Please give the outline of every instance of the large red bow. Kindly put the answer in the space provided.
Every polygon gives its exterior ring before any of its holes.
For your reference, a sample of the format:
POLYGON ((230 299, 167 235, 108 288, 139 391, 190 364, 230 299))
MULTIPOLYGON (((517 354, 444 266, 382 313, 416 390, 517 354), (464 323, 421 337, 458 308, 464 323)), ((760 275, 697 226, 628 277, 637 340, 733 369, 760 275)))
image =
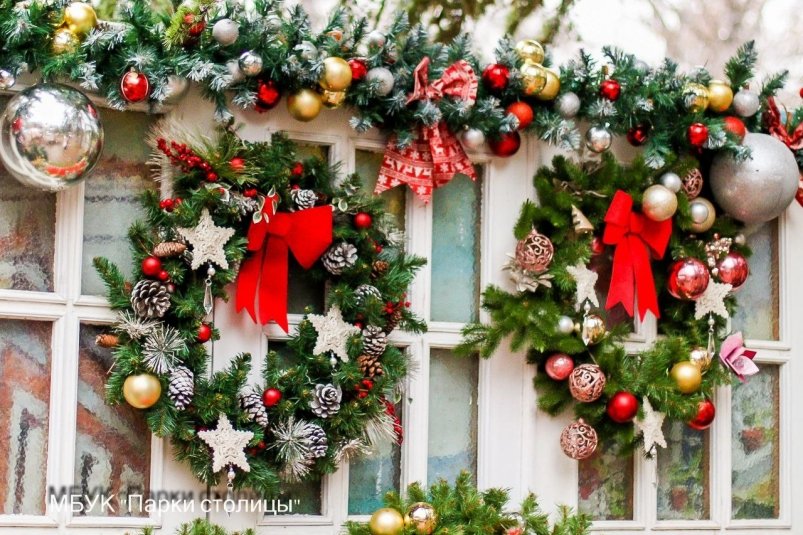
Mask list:
MULTIPOLYGON (((427 203, 431 198, 432 190, 449 182, 455 174, 463 174, 476 181, 476 172, 462 146, 442 120, 432 125, 424 125, 419 128, 417 139, 404 148, 398 148, 396 135, 390 137, 384 156, 375 190, 377 194, 401 184, 408 184, 414 192, 427 203)), ((447 95, 463 101, 469 106, 474 104, 476 100, 478 81, 472 68, 465 60, 459 60, 446 69, 440 79, 430 83, 428 77, 430 58, 424 57, 414 71, 415 89, 408 97, 407 104, 420 100, 439 100, 447 95)))
POLYGON ((656 291, 650 261, 651 257, 662 258, 672 233, 672 219, 660 222, 653 221, 641 214, 632 212, 633 202, 632 197, 623 191, 617 191, 605 217, 606 226, 603 238, 604 244, 616 246, 614 255, 611 282, 605 309, 611 309, 620 302, 631 317, 633 315, 637 292, 639 314, 642 321, 648 310, 653 312, 656 318, 660 317, 656 291))
POLYGON ((252 223, 248 232, 248 250, 255 253, 244 261, 240 270, 237 284, 236 305, 237 311, 246 310, 256 323, 257 298, 259 305, 259 323, 264 325, 273 319, 286 333, 289 329, 287 315, 288 281, 288 263, 290 250, 302 268, 308 269, 318 260, 332 242, 333 213, 331 206, 323 206, 290 213, 284 212, 276 213, 272 207, 274 198, 268 198, 262 211, 263 218, 252 223))
MULTIPOLYGON (((803 149, 803 121, 796 127, 793 132, 789 133, 787 126, 781 122, 781 115, 773 97, 768 98, 768 107, 764 114, 764 122, 767 129, 770 134, 784 143, 793 151, 803 149)), ((796 198, 799 204, 803 205, 803 174, 801 174, 796 198)))

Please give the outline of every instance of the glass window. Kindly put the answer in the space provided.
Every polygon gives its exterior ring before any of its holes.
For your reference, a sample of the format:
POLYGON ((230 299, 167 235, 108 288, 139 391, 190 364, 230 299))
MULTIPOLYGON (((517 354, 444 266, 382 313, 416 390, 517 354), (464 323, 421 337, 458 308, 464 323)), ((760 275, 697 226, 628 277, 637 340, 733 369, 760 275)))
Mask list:
POLYGON ((603 441, 594 456, 589 459, 579 462, 578 507, 579 511, 588 515, 595 520, 629 520, 633 518, 634 463, 632 456, 624 457, 618 454, 612 441, 603 441))
MULTIPOLYGON (((364 150, 357 150, 355 155, 356 163, 356 172, 359 173, 363 186, 368 193, 373 192, 377 181, 384 154, 381 152, 375 152, 364 150)), ((385 201, 385 205, 388 212, 394 216, 398 227, 403 230, 406 222, 406 187, 399 186, 383 192, 381 196, 385 201)))
POLYGON ((46 479, 48 442, 52 323, 0 319, 0 514, 18 514, 41 515, 45 513, 46 479))
POLYGON ((691 520, 708 519, 710 510, 709 483, 709 460, 710 448, 708 431, 697 431, 688 427, 685 423, 675 421, 664 425, 664 432, 668 447, 658 451, 657 465, 658 473, 658 520, 691 520))
POLYGON ((776 219, 759 227, 746 237, 753 254, 749 259, 751 274, 742 288, 736 295, 739 307, 733 318, 734 330, 742 330, 746 338, 766 340, 780 340, 779 325, 779 287, 778 224, 776 219))

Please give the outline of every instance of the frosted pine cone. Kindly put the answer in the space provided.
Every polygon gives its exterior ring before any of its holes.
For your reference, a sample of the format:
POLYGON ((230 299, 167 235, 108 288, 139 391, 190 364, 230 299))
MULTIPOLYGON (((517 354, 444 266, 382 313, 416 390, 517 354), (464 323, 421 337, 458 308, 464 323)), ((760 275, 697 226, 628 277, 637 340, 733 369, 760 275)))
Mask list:
POLYGON ((131 303, 134 310, 140 317, 147 318, 162 318, 170 307, 170 295, 166 285, 160 282, 145 279, 138 282, 132 290, 131 297, 131 303))
POLYGON ((381 292, 374 286, 367 284, 362 284, 356 288, 354 293, 357 306, 362 307, 370 298, 381 299, 381 292))
POLYGON ((293 201, 299 210, 308 209, 314 207, 318 199, 317 195, 313 190, 305 189, 295 189, 290 192, 293 201))
POLYGON ((320 425, 310 423, 308 426, 309 436, 308 435, 310 453, 312 458, 321 458, 326 456, 328 448, 328 439, 326 433, 320 425))
POLYGON ((325 385, 321 384, 316 384, 313 398, 310 404, 310 408, 315 415, 322 418, 328 418, 335 414, 339 411, 342 397, 342 391, 340 387, 330 384, 325 385))
POLYGON ((169 385, 168 395, 178 410, 184 410, 191 402, 194 395, 194 375, 192 371, 186 367, 182 366, 177 366, 171 373, 169 385))
POLYGON ((267 412, 261 395, 255 392, 240 394, 240 404, 242 408, 246 413, 251 421, 252 421, 263 427, 267 427, 269 422, 267 412))
POLYGON ((380 328, 375 326, 369 325, 362 331, 363 341, 363 352, 367 355, 379 357, 383 354, 387 346, 387 334, 380 328))
POLYGON ((322 257, 322 262, 327 271, 334 275, 339 275, 356 264, 358 257, 357 247, 347 242, 341 242, 332 245, 322 257))

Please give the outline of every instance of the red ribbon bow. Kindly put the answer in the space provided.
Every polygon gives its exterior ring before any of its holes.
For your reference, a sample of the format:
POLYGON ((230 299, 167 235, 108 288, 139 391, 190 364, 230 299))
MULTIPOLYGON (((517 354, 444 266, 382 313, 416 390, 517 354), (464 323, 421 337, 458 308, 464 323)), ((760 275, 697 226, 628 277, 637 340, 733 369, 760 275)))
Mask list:
POLYGON ((656 318, 660 317, 657 296, 650 262, 651 256, 658 259, 662 258, 672 233, 672 219, 660 222, 653 221, 641 214, 632 212, 633 202, 632 197, 623 191, 617 191, 605 217, 606 226, 603 238, 604 244, 616 246, 614 255, 611 282, 605 309, 611 309, 620 302, 631 317, 633 315, 637 292, 639 315, 643 321, 647 311, 652 311, 656 318))
MULTIPOLYGON (((790 135, 787 126, 782 123, 780 111, 773 96, 768 99, 768 107, 763 117, 766 128, 771 135, 785 144, 793 151, 803 149, 803 121, 798 125, 790 135)), ((800 175, 799 184, 796 198, 799 204, 803 206, 803 175, 800 175)))
POLYGON ((309 269, 332 243, 333 214, 331 206, 324 206, 292 212, 275 213, 276 196, 267 198, 262 211, 263 217, 258 221, 254 221, 249 228, 247 250, 256 253, 244 261, 240 270, 237 284, 236 305, 237 311, 247 310, 252 319, 257 322, 257 299, 259 304, 259 323, 264 325, 273 320, 288 333, 287 305, 288 289, 288 263, 290 250, 302 268, 309 269))
MULTIPOLYGON (((443 121, 439 121, 433 125, 424 125, 419 128, 417 139, 401 150, 397 145, 397 138, 394 134, 388 141, 375 190, 376 195, 401 184, 408 184, 414 192, 426 202, 430 201, 433 189, 447 184, 455 174, 463 174, 476 181, 476 172, 462 146, 443 121)), ((478 82, 472 67, 465 60, 459 60, 446 69, 440 79, 430 83, 428 78, 430 58, 424 57, 414 71, 414 91, 408 96, 407 104, 420 100, 439 100, 447 95, 464 101, 470 106, 476 102, 478 82)))

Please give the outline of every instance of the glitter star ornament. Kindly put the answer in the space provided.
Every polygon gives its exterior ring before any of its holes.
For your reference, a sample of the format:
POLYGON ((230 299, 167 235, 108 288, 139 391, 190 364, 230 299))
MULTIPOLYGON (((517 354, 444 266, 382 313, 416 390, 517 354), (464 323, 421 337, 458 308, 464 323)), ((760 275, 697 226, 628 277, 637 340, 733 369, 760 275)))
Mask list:
POLYGON ((330 351, 343 362, 348 362, 349 358, 347 351, 347 343, 349 338, 359 333, 359 328, 344 321, 341 310, 336 306, 332 306, 326 315, 310 314, 308 317, 318 334, 313 353, 316 357, 330 351))
POLYGON ((598 299, 595 291, 595 287, 598 277, 597 273, 588 269, 585 265, 579 263, 574 266, 567 267, 567 271, 576 282, 577 287, 576 292, 576 309, 580 310, 583 305, 587 300, 596 307, 599 307, 598 299))
POLYGON ((638 435, 639 431, 643 436, 644 450, 647 455, 651 454, 657 445, 666 448, 667 444, 662 430, 662 426, 665 418, 665 414, 654 410, 648 398, 645 395, 642 402, 643 418, 636 418, 634 422, 638 435))
POLYGON ((708 285, 704 293, 696 300, 695 313, 695 319, 700 320, 710 313, 716 314, 726 319, 729 318, 729 313, 725 305, 724 301, 733 288, 732 284, 724 284, 711 281, 708 285))
POLYGON ((244 451, 248 444, 253 438, 254 434, 249 431, 241 431, 233 428, 227 416, 221 413, 215 430, 207 430, 198 432, 198 436, 213 450, 213 471, 217 472, 227 466, 235 466, 246 472, 250 472, 250 467, 244 451))
POLYGON ((228 269, 229 265, 225 255, 224 246, 235 233, 235 228, 224 228, 216 226, 208 210, 204 209, 196 227, 192 228, 177 228, 178 233, 191 244, 193 257, 191 267, 194 271, 206 262, 213 262, 223 269, 228 269))

